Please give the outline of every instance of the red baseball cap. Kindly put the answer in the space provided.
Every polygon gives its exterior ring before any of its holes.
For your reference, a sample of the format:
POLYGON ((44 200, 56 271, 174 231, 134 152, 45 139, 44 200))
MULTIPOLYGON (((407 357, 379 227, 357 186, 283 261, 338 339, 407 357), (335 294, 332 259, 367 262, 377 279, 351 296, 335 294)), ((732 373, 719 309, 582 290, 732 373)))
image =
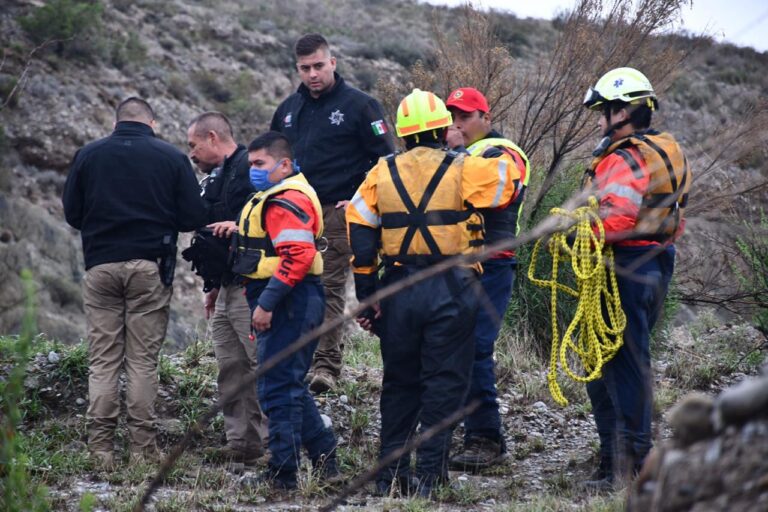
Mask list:
POLYGON ((485 113, 489 112, 489 107, 486 99, 483 94, 476 89, 469 87, 457 89, 450 94, 446 103, 446 107, 450 108, 453 107, 466 112, 472 112, 478 110, 485 113))

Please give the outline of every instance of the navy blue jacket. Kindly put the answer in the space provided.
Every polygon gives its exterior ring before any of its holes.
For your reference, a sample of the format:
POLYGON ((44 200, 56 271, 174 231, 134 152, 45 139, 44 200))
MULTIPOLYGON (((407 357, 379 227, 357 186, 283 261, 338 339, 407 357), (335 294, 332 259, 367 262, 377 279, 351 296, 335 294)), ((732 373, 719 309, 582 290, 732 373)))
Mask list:
POLYGON ((322 205, 351 199, 367 173, 381 156, 385 156, 394 152, 394 144, 380 104, 370 96, 346 84, 342 77, 335 73, 335 84, 331 90, 315 99, 303 84, 277 108, 271 123, 271 130, 282 132, 290 141, 297 164, 317 193, 322 205))
POLYGON ((167 251, 162 242, 165 235, 170 234, 175 241, 179 231, 190 231, 206 223, 205 210, 196 178, 186 155, 171 145, 156 138, 152 128, 142 122, 119 122, 111 135, 86 145, 75 154, 63 191, 63 206, 67 222, 81 232, 86 270, 99 264, 137 259, 156 260, 167 251))

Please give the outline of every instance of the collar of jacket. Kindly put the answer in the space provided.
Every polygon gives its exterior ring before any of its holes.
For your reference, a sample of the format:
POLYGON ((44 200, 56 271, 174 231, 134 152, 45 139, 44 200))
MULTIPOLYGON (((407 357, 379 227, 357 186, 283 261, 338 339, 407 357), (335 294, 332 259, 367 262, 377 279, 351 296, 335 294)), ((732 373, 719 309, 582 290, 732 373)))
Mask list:
POLYGON ((480 140, 484 139, 493 138, 505 138, 503 134, 494 129, 492 129, 480 140))
POLYGON ((138 135, 155 136, 153 129, 145 123, 133 121, 121 121, 116 124, 113 134, 131 134, 138 135))
POLYGON ((232 164, 234 160, 239 154, 241 151, 245 151, 246 147, 242 144, 238 144, 235 150, 230 156, 226 157, 221 167, 224 169, 228 168, 232 164))
POLYGON ((322 94, 317 98, 312 97, 308 88, 302 83, 299 87, 298 92, 303 96, 306 101, 323 101, 336 95, 339 91, 345 87, 345 80, 336 72, 334 72, 335 83, 331 90, 322 94))

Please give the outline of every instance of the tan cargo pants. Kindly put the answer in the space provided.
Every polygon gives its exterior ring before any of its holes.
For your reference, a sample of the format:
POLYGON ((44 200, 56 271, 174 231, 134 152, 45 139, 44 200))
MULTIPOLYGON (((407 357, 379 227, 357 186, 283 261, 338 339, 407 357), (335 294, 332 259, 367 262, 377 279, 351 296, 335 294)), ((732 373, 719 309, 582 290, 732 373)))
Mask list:
MULTIPOLYGON (((324 236, 328 241, 328 248, 323 254, 324 271, 322 277, 326 299, 325 322, 331 321, 343 315, 346 301, 346 286, 352 253, 348 242, 345 215, 345 208, 337 208, 332 204, 322 206, 324 219, 324 236)), ((311 371, 315 373, 326 372, 338 378, 341 371, 344 346, 342 338, 343 326, 339 326, 321 337, 315 354, 311 371)))
MULTIPOLYGON (((246 380, 252 380, 257 364, 256 342, 249 339, 251 320, 251 313, 242 287, 235 284, 221 287, 215 305, 214 312, 210 321, 210 330, 219 371, 217 381, 220 396, 231 393, 246 380)), ((258 450, 266 448, 265 440, 267 435, 266 419, 262 412, 258 402, 256 381, 253 385, 222 408, 224 419, 227 445, 235 449, 258 450)))
POLYGON ((132 451, 154 451, 156 438, 154 404, 158 386, 157 365, 159 352, 166 334, 172 288, 161 284, 157 262, 145 260, 130 260, 125 262, 109 263, 95 266, 87 271, 83 281, 83 297, 88 329, 90 375, 89 380, 89 406, 87 412, 89 450, 111 452, 120 409, 118 382, 121 369, 125 369, 127 381, 126 394, 127 421, 132 451))

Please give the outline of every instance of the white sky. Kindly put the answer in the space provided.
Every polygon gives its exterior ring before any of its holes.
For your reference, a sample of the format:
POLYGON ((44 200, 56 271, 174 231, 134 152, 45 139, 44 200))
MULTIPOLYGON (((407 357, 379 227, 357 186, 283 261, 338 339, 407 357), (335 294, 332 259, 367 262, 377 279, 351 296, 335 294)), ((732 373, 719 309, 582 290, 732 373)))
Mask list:
MULTIPOLYGON (((683 29, 693 33, 705 33, 713 37, 718 41, 725 41, 741 46, 750 46, 761 52, 768 51, 768 2, 764 0, 693 0, 693 6, 687 5, 682 8, 683 29)), ((574 5, 576 0, 479 0, 472 3, 477 6, 509 11, 521 18, 529 17, 550 19, 557 13, 574 5)), ((421 0, 428 3, 454 6, 464 4, 466 0, 421 0)))

